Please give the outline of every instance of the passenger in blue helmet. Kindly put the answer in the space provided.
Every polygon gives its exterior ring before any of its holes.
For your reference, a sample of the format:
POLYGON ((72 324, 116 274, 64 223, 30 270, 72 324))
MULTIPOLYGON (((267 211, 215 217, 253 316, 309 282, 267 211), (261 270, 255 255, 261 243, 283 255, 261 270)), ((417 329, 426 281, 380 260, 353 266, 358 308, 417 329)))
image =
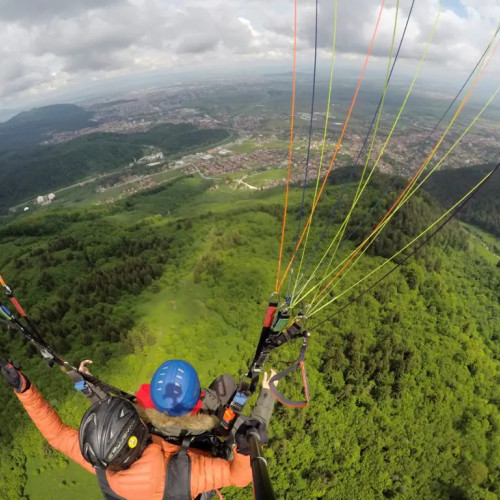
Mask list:
MULTIPOLYGON (((136 394, 135 408, 140 419, 156 435, 160 435, 170 444, 183 445, 187 436, 191 438, 189 446, 202 452, 208 457, 223 458, 231 464, 234 456, 249 454, 247 431, 249 427, 255 428, 260 436, 260 441, 264 444, 267 440, 267 429, 273 409, 275 400, 269 388, 269 381, 276 372, 263 373, 262 387, 259 397, 250 417, 243 416, 235 436, 236 446, 234 450, 232 442, 227 443, 219 441, 214 431, 219 424, 225 408, 236 390, 236 383, 231 375, 225 374, 217 377, 207 389, 202 389, 196 371, 191 364, 183 360, 168 360, 161 364, 155 372, 150 384, 142 384, 136 394)), ((90 374, 87 365, 93 362, 85 359, 80 365, 79 371, 90 374)), ((214 472, 208 472, 213 476, 214 472)))
MULTIPOLYGON (((216 378, 207 389, 202 389, 196 370, 188 361, 174 359, 163 362, 155 372, 150 384, 142 384, 136 393, 136 408, 142 421, 159 431, 169 442, 180 443, 186 435, 196 436, 199 449, 204 449, 204 440, 218 425, 227 405, 236 391, 235 379, 227 373, 216 378)), ((269 388, 269 381, 275 373, 271 368, 270 373, 263 373, 262 389, 252 413, 252 420, 260 421, 266 429, 273 410, 275 400, 269 388)), ((90 374, 86 365, 92 363, 89 359, 81 363, 79 371, 90 374)), ((261 442, 265 443, 267 431, 261 435, 261 442)), ((239 448, 242 443, 237 443, 239 448)))
POLYGON ((157 410, 170 416, 178 417, 192 412, 200 400, 200 392, 201 394, 200 382, 196 371, 192 365, 186 361, 182 360, 169 360, 160 365, 153 376, 150 387, 150 394, 154 405, 157 410))
POLYGON ((215 415, 223 405, 227 404, 236 389, 236 384, 233 377, 228 374, 221 375, 214 380, 208 389, 201 389, 200 382, 196 371, 191 364, 183 360, 168 360, 161 364, 154 374, 150 384, 142 384, 136 394, 138 403, 145 408, 153 408, 165 415, 173 417, 202 414, 215 415))
MULTIPOLYGON (((189 432, 208 430, 217 424, 220 411, 229 401, 236 390, 236 384, 234 378, 228 374, 224 374, 216 378, 207 389, 202 389, 197 373, 193 366, 185 360, 168 360, 161 364, 154 374, 150 384, 142 384, 135 394, 141 418, 153 420, 155 425, 168 427, 180 425, 188 425, 189 432), (155 415, 156 411, 164 417, 159 423, 155 415), (188 417, 198 417, 193 419, 188 417)), ((93 362, 85 359, 80 365, 79 370, 90 375, 87 365, 93 362)), ((169 428, 169 432, 176 432, 169 428)))

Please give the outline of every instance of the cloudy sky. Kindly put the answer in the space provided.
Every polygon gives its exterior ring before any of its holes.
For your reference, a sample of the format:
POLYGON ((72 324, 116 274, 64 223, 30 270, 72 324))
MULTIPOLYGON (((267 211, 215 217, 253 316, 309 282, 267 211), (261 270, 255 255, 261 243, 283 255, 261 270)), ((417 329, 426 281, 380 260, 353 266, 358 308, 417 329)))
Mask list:
MULTIPOLYGON (((39 102, 56 101, 69 92, 125 77, 157 71, 191 71, 201 75, 208 70, 248 68, 254 67, 291 68, 293 24, 293 0, 0 0, 0 52, 2 63, 0 75, 0 109, 28 107, 39 102)), ((425 66, 427 74, 465 74, 470 71, 486 47, 500 20, 500 0, 445 0, 438 26, 425 66)), ((337 59, 339 66, 360 67, 374 27, 381 0, 339 0, 337 43, 337 59)), ((439 0, 415 0, 415 6, 402 50, 400 70, 411 72, 420 57, 438 10, 439 0)), ((315 0, 298 0, 298 56, 301 67, 310 69, 314 44, 315 0)), ((371 66, 381 65, 388 53, 396 9, 396 0, 386 0, 371 66)), ((319 59, 327 67, 329 61, 334 12, 334 0, 319 0, 319 59)), ((398 33, 402 31, 412 0, 399 0, 398 33)), ((500 76, 499 53, 489 70, 492 78, 500 76)))

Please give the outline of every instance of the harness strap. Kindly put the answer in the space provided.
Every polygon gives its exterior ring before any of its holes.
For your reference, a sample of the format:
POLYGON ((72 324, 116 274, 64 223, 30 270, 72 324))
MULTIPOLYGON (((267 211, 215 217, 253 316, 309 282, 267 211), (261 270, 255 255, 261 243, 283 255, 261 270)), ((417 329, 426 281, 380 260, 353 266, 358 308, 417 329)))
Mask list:
MULTIPOLYGON (((187 452, 187 450, 193 438, 191 437, 185 437, 182 442, 179 452, 171 458, 167 466, 164 491, 163 500, 191 500, 191 460, 187 452)), ((125 498, 118 495, 112 490, 107 479, 105 469, 95 468, 99 486, 106 500, 126 500, 125 498)))
POLYGON ((245 421, 246 420, 245 416, 239 414, 234 422, 233 426, 227 439, 227 443, 232 447, 236 442, 236 434, 240 427, 245 421))
POLYGON ((126 500, 125 498, 120 496, 113 492, 110 486, 106 476, 106 471, 103 469, 95 468, 96 474, 100 488, 106 500, 126 500))
POLYGON ((216 414, 221 406, 220 400, 217 394, 213 391, 209 389, 204 392, 200 400, 201 404, 200 409, 211 414, 216 414))
POLYGON ((294 408, 302 408, 308 406, 309 402, 309 388, 306 370, 304 362, 305 354, 309 337, 308 331, 306 332, 298 359, 288 368, 281 372, 274 375, 269 381, 269 388, 276 399, 281 403, 286 406, 294 408), (305 400, 301 401, 294 401, 287 398, 278 390, 276 385, 278 381, 285 377, 288 374, 294 371, 300 366, 302 373, 302 377, 304 390, 305 400))
POLYGON ((187 452, 187 450, 192 440, 192 437, 186 437, 183 441, 180 449, 178 453, 170 459, 167 467, 163 500, 191 500, 191 460, 187 452))

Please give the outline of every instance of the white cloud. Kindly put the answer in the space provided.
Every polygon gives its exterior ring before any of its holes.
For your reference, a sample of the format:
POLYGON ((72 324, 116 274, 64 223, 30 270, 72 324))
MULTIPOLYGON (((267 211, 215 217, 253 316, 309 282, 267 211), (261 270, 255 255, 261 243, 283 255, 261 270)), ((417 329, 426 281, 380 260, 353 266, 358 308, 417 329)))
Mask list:
MULTIPOLYGON (((292 49, 293 0, 120 0, 40 0, 33 9, 32 0, 0 0, 0 55, 3 61, 0 76, 0 105, 9 105, 29 95, 42 95, 55 90, 69 88, 72 84, 146 71, 179 67, 201 68, 225 64, 229 66, 249 65, 254 61, 290 62, 292 49)), ((500 0, 459 0, 453 0, 444 7, 428 58, 428 64, 432 67, 466 72, 470 70, 483 51, 500 19, 500 0)), ((337 52, 352 61, 362 61, 372 33, 380 4, 372 0, 358 0, 351 2, 339 0, 337 52)), ((400 57, 410 62, 419 59, 438 9, 439 0, 416 0, 414 9, 400 57)), ((314 43, 315 1, 299 1, 298 50, 303 60, 310 60, 314 43)), ((374 61, 387 57, 393 28, 397 0, 387 0, 373 52, 374 61)), ((321 0, 319 4, 319 34, 320 58, 329 58, 333 21, 333 0, 321 0)), ((398 20, 398 42, 412 0, 402 0, 398 20)))

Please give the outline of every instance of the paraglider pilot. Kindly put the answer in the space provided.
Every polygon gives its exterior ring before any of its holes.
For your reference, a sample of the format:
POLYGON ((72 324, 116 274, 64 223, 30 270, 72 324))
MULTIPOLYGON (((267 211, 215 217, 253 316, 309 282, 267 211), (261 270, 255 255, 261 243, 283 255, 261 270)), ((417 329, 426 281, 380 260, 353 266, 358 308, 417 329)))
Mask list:
MULTIPOLYGON (((97 475, 100 487, 107 499, 159 500, 164 499, 189 500, 207 491, 227 486, 245 487, 252 481, 252 474, 247 450, 241 444, 235 450, 231 461, 213 457, 208 453, 198 449, 188 448, 191 437, 187 437, 180 446, 171 444, 161 437, 150 433, 147 426, 139 415, 136 405, 126 399, 112 396, 93 404, 83 416, 79 431, 64 424, 56 412, 42 396, 26 375, 6 360, 0 359, 0 371, 5 380, 13 387, 18 398, 37 427, 50 445, 70 458, 90 472, 97 475)), ((258 420, 262 439, 265 442, 265 430, 270 418, 274 399, 269 392, 267 375, 252 417, 258 420)))

